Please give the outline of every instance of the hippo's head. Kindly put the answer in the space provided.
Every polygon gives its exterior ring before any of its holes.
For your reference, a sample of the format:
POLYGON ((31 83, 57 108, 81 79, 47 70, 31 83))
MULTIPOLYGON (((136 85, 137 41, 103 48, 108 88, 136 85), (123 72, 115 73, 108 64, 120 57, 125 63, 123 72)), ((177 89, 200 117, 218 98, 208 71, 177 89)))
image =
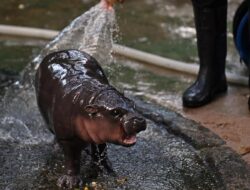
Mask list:
POLYGON ((135 106, 134 102, 125 97, 120 93, 114 89, 108 89, 110 90, 105 90, 97 95, 93 100, 92 103, 84 107, 84 111, 88 114, 89 118, 84 125, 90 138, 91 141, 99 144, 103 143, 108 142, 125 146, 133 146, 136 142, 136 134, 146 129, 146 123, 145 119, 135 112, 135 106))

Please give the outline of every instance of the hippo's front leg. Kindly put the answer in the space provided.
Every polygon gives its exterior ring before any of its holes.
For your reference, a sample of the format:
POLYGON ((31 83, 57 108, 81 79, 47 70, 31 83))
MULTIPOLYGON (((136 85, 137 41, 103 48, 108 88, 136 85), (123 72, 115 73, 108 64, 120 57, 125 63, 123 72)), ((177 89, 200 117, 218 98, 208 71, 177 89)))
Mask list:
POLYGON ((92 158, 95 164, 101 171, 105 170, 109 173, 110 173, 114 174, 114 170, 112 169, 112 165, 107 156, 107 147, 106 143, 98 145, 94 144, 91 144, 92 154, 92 158))
POLYGON ((71 189, 75 187, 78 187, 82 185, 82 181, 80 177, 80 163, 81 151, 81 147, 75 143, 74 142, 65 140, 65 141, 60 140, 59 143, 62 146, 64 154, 65 160, 65 164, 66 174, 62 176, 58 179, 57 184, 60 187, 69 188, 71 189))

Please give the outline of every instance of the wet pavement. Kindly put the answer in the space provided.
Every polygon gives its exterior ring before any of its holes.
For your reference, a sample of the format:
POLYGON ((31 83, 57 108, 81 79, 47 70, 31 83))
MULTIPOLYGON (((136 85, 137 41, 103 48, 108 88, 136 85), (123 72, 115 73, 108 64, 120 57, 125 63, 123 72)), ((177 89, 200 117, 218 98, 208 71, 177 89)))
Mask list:
MULTIPOLYGON (((109 144, 109 157, 118 176, 111 176, 104 173, 97 176, 97 172, 93 169, 88 151, 83 151, 83 165, 81 174, 86 186, 90 189, 185 189, 189 190, 204 189, 249 189, 250 183, 250 172, 249 165, 242 158, 240 154, 244 154, 243 158, 248 161, 247 151, 249 135, 246 128, 249 120, 247 107, 248 89, 239 87, 230 87, 228 95, 221 97, 214 103, 199 109, 183 109, 181 103, 181 93, 192 82, 192 78, 179 74, 147 68, 140 64, 117 57, 114 64, 104 67, 111 83, 136 102, 138 112, 144 116, 149 124, 147 131, 140 134, 136 145, 131 148, 125 148, 109 144), (237 134, 234 126, 241 126, 242 130, 237 134), (222 136, 218 130, 223 130, 222 136), (212 131, 203 127, 209 127, 212 131), (230 144, 230 140, 235 144, 230 144), (229 126, 231 131, 228 133, 229 126)), ((37 109, 33 90, 26 86, 20 88, 19 84, 12 86, 2 100, 1 107, 8 108, 0 111, 1 125, 1 153, 0 157, 1 161, 0 171, 4 174, 0 179, 0 189, 58 189, 55 185, 57 179, 63 171, 64 166, 62 152, 45 126, 37 109)))
MULTIPOLYGON (((92 187, 94 183, 100 189, 247 189, 249 186, 249 168, 234 151, 228 148, 224 147, 224 142, 217 136, 198 124, 194 122, 184 118, 180 115, 168 109, 141 100, 142 96, 137 99, 138 91, 131 98, 135 100, 138 112, 145 116, 149 125, 147 130, 139 135, 138 142, 133 148, 125 148, 113 145, 109 146, 109 156, 117 175, 115 178, 106 174, 100 174, 99 177, 95 177, 88 152, 84 152, 83 158, 82 176, 85 180, 86 186, 92 187), (228 173, 231 169, 235 170, 233 174, 228 173)), ((3 100, 8 106, 8 110, 1 111, 1 129, 2 133, 1 140, 1 166, 0 170, 4 173, 1 178, 0 183, 2 189, 57 189, 55 185, 57 177, 63 172, 62 152, 54 142, 52 136, 47 130, 36 107, 34 92, 28 86, 21 89, 17 86, 13 86, 8 91, 7 97, 3 100)))
POLYGON ((223 139, 224 139, 229 147, 231 147, 238 153, 250 164, 250 130, 249 126, 250 118, 250 114, 248 109, 248 105, 249 89, 247 88, 231 86, 228 91, 227 95, 219 98, 214 102, 208 105, 198 109, 185 109, 181 112, 188 118, 190 118, 200 123, 204 126, 208 128, 217 134, 223 139))
POLYGON ((120 76, 118 77, 124 82, 120 82, 116 85, 122 86, 128 92, 132 91, 136 94, 142 96, 147 99, 181 114, 185 118, 193 120, 208 128, 225 141, 227 146, 229 146, 239 154, 250 164, 250 153, 249 149, 250 145, 250 129, 249 131, 250 114, 248 107, 249 90, 247 87, 230 85, 227 94, 219 97, 213 102, 200 108, 190 109, 192 108, 183 108, 182 103, 182 92, 191 84, 194 79, 193 77, 156 68, 149 67, 140 63, 126 61, 122 61, 122 64, 132 68, 136 68, 137 72, 133 76, 134 80, 144 81, 144 83, 140 82, 127 85, 123 83, 128 83, 128 80, 124 79, 120 76))
MULTIPOLYGON (((154 74, 141 68, 134 70, 127 66, 117 64, 112 67, 105 67, 111 82, 124 90, 125 94, 135 101, 137 106, 137 111, 147 119, 148 127, 146 131, 139 134, 137 144, 130 148, 112 145, 108 146, 108 154, 117 176, 112 176, 105 173, 98 173, 93 169, 88 149, 83 152, 81 175, 84 180, 84 186, 90 189, 157 189, 176 190, 180 189, 195 190, 200 189, 204 190, 237 189, 250 189, 250 168, 235 151, 226 146, 225 142, 218 136, 198 123, 184 117, 168 108, 152 103, 147 95, 160 90, 156 88, 147 88, 151 86, 157 86, 154 80, 150 82, 150 77, 163 82, 169 81, 167 92, 178 93, 180 87, 177 82, 169 77, 162 76, 154 77, 154 74), (143 87, 142 82, 135 83, 133 79, 144 77, 147 90, 142 92, 138 86, 143 87), (126 74, 122 77, 113 74, 115 73, 126 74)), ((13 85, 7 92, 1 104, 2 109, 0 113, 1 129, 0 145, 1 149, 0 157, 1 161, 0 171, 4 174, 0 178, 0 189, 59 189, 55 186, 57 178, 62 174, 64 168, 62 152, 45 126, 36 105, 34 91, 27 82, 25 86, 13 85)))

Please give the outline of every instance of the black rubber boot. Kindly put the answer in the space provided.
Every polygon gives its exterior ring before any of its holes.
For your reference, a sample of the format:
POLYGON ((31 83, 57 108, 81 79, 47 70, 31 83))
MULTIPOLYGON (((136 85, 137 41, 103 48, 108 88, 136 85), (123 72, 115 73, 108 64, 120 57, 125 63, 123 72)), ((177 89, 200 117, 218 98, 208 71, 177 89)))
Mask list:
POLYGON ((188 107, 197 107, 202 106, 208 103, 214 99, 214 97, 218 95, 227 91, 227 84, 225 74, 225 63, 227 47, 226 34, 227 0, 222 0, 218 1, 214 0, 192 0, 194 9, 195 21, 196 28, 197 34, 197 39, 198 53, 200 61, 200 67, 197 79, 194 84, 189 87, 183 94, 183 106, 188 107))

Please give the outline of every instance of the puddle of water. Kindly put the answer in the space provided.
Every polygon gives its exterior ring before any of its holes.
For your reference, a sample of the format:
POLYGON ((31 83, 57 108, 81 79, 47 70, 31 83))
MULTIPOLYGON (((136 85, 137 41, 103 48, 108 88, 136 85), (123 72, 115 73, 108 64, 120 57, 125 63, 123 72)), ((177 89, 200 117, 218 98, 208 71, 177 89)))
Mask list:
MULTIPOLYGON (((41 48, 39 45, 39 41, 35 41, 27 40, 29 41, 15 39, 9 40, 4 39, 0 39, 0 58, 1 62, 0 67, 0 71, 5 73, 8 74, 18 75, 23 69, 30 61, 34 56, 38 54, 41 48)), ((44 45, 43 43, 40 45, 44 45)))
POLYGON ((135 62, 122 59, 116 59, 114 64, 104 67, 108 77, 112 84, 121 91, 123 91, 128 94, 133 94, 142 98, 145 98, 160 104, 164 103, 165 106, 172 108, 172 110, 176 110, 182 109, 182 99, 181 101, 182 92, 189 86, 192 81, 192 79, 180 74, 178 75, 172 73, 160 72, 157 70, 154 72, 150 71, 145 67, 135 62))
POLYGON ((19 75, 20 73, 24 68, 38 53, 45 42, 44 41, 27 39, 27 40, 23 39, 19 39, 11 38, 12 39, 4 38, 0 38, 0 61, 1 59, 0 68, 0 96, 4 95, 5 91, 8 86, 12 84, 19 79, 19 75))

